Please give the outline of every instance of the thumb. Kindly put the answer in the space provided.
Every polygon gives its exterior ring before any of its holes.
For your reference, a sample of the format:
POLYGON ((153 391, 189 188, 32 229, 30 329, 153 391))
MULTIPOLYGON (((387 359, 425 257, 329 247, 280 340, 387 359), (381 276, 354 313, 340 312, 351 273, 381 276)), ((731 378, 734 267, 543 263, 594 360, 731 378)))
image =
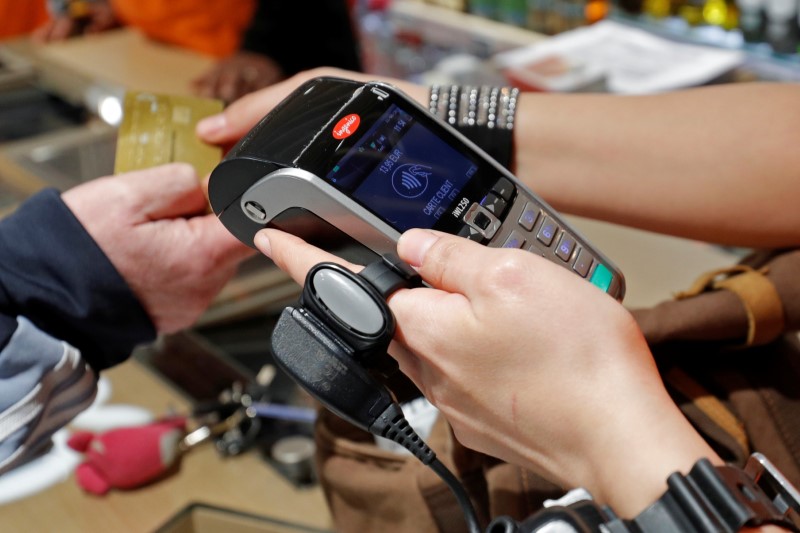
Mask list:
POLYGON ((464 238, 431 230, 413 229, 401 235, 397 247, 399 257, 417 269, 424 280, 433 287, 452 293, 458 293, 468 296, 481 287, 483 270, 474 266, 484 264, 490 260, 489 254, 496 251, 464 238))
POLYGON ((196 129, 196 133, 199 138, 207 143, 218 145, 228 145, 237 141, 252 129, 255 124, 277 105, 287 93, 277 91, 271 87, 248 94, 237 100, 230 105, 221 113, 207 117, 198 122, 196 129))

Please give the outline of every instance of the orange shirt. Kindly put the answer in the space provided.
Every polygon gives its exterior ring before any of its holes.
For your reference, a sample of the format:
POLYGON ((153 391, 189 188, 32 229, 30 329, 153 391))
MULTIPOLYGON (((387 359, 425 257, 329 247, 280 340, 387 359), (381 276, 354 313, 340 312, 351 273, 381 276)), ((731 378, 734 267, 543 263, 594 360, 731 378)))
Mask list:
POLYGON ((49 18, 49 14, 45 0, 25 0, 22 2, 19 0, 0 0, 0 40, 27 34, 46 22, 49 18))
MULTIPOLYGON (((224 57, 238 50, 244 32, 250 24, 256 7, 255 0, 110 0, 115 13, 121 23, 135 27, 152 39, 188 48, 199 52, 217 57, 224 57)), ((0 0, 12 4, 15 0, 0 0)))

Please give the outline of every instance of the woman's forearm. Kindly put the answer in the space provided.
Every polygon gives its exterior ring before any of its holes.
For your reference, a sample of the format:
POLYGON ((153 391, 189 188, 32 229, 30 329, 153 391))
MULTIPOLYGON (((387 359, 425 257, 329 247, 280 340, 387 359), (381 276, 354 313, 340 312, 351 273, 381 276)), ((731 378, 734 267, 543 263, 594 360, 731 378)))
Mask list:
MULTIPOLYGON (((721 85, 647 96, 523 93, 518 101, 514 133, 514 173, 560 211, 680 236, 728 244, 759 247, 790 246, 800 244, 800 211, 795 204, 800 195, 800 151, 793 146, 800 137, 800 85, 776 82, 721 85)), ((207 142, 221 144, 237 141, 267 112, 303 81, 324 74, 370 81, 376 76, 328 69, 316 69, 240 99, 219 115, 199 123, 198 134, 207 142)), ((428 88, 401 80, 389 80, 426 107, 428 88)))
POLYGON ((571 213, 681 236, 731 244, 755 246, 780 246, 800 243, 800 210, 795 205, 800 196, 800 151, 794 147, 800 136, 800 85, 788 84, 742 84, 709 87, 650 96, 523 94, 520 98, 515 133, 515 173, 558 209, 571 213))

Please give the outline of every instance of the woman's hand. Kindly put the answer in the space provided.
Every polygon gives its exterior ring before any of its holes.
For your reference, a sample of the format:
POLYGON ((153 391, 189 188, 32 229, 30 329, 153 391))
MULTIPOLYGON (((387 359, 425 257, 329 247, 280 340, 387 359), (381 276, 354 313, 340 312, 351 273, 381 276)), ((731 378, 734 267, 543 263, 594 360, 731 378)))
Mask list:
MULTIPOLYGON (((206 118, 198 123, 196 133, 205 142, 218 145, 230 145, 236 142, 243 136, 262 118, 301 84, 311 79, 322 76, 331 76, 370 82, 376 78, 370 75, 326 67, 322 67, 299 73, 286 80, 244 96, 227 107, 222 113, 206 118)), ((392 83, 420 102, 426 103, 427 91, 424 87, 400 80, 384 79, 388 83, 392 83)))
MULTIPOLYGON (((675 470, 687 471, 699 457, 716 457, 689 425, 666 394, 644 339, 629 313, 612 298, 569 271, 535 255, 516 250, 491 249, 461 238, 424 230, 411 230, 402 236, 397 247, 400 257, 417 269, 431 287, 397 291, 388 301, 399 323, 393 353, 403 370, 445 415, 459 440, 469 447, 531 469, 566 487, 585 486, 601 501, 613 504, 619 512, 633 514, 656 499, 665 488, 665 478, 675 470)), ((301 284, 310 266, 322 261, 341 261, 285 233, 265 229, 257 235, 255 244, 301 284)))

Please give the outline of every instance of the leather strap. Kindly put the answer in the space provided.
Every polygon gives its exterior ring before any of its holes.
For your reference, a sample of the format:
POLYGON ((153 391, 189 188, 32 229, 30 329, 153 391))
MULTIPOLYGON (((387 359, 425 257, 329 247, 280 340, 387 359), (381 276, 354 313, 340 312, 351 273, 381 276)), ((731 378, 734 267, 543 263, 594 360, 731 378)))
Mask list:
POLYGON ((704 414, 723 430, 730 435, 746 454, 750 454, 750 443, 742 422, 717 398, 679 367, 672 367, 664 376, 665 381, 669 383, 676 391, 688 399, 704 414))
POLYGON ((697 279, 693 285, 686 291, 676 294, 676 299, 685 299, 707 291, 718 290, 727 290, 736 294, 744 306, 748 321, 748 330, 744 346, 750 346, 766 344, 778 337, 785 330, 785 314, 783 304, 773 283, 766 275, 767 269, 756 270, 746 265, 738 265, 709 272, 697 279))

